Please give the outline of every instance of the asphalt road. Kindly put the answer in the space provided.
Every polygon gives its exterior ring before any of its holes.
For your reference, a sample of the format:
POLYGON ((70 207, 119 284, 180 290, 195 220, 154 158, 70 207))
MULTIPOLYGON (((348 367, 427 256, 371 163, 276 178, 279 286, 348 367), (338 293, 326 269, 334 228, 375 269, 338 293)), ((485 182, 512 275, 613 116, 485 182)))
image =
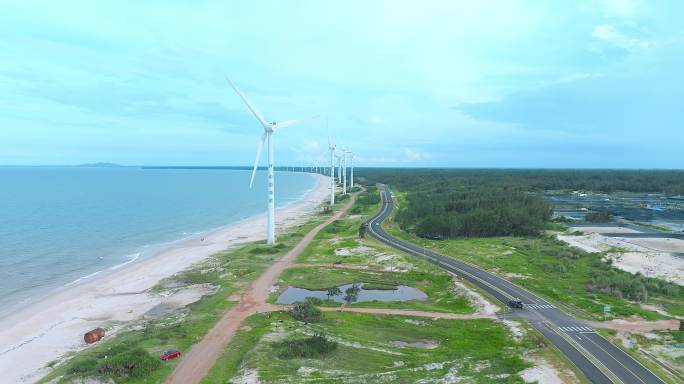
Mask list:
POLYGON ((653 384, 665 383, 652 372, 630 356, 597 333, 586 323, 567 314, 542 298, 502 278, 471 265, 425 249, 417 245, 396 238, 389 234, 380 225, 393 211, 393 203, 391 193, 383 186, 381 190, 383 206, 379 214, 368 221, 368 233, 382 242, 409 253, 422 257, 456 275, 468 280, 505 304, 512 299, 522 300, 525 305, 523 309, 514 309, 510 315, 526 319, 534 327, 544 335, 578 367, 592 383, 653 384))

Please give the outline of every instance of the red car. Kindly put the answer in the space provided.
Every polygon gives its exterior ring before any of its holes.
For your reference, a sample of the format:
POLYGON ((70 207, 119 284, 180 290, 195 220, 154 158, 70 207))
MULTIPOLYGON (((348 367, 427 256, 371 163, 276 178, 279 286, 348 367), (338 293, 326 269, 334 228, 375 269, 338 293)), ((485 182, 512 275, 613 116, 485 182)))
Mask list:
POLYGON ((160 359, 165 361, 178 358, 182 356, 181 352, 179 350, 173 349, 174 350, 169 350, 164 352, 160 357, 160 359))

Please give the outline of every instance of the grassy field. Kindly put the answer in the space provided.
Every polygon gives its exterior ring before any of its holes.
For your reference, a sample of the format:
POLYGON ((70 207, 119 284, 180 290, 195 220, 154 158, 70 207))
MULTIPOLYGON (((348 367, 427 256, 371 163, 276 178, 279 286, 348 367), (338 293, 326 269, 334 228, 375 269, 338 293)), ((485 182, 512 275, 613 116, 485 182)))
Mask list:
MULTIPOLYGON (((320 267, 321 268, 311 267, 304 268, 298 267, 287 270, 281 277, 281 286, 285 287, 289 285, 307 289, 326 289, 331 287, 360 282, 379 284, 387 286, 405 285, 419 289, 428 295, 428 300, 417 300, 390 302, 371 301, 350 304, 353 307, 368 307, 414 309, 419 310, 464 313, 470 313, 474 311, 467 298, 456 292, 451 276, 444 273, 436 274, 415 271, 394 273, 390 272, 354 270, 320 267)), ((332 301, 326 301, 325 306, 338 306, 342 304, 332 301)))
MULTIPOLYGON (((202 383, 248 382, 258 380, 271 383, 295 383, 312 381, 327 383, 412 383, 422 380, 429 382, 462 380, 475 383, 523 383, 519 373, 533 364, 522 356, 532 356, 572 376, 571 366, 559 352, 548 346, 542 336, 522 323, 517 325, 524 330, 524 336, 515 336, 504 323, 488 319, 459 321, 350 313, 325 312, 321 322, 304 324, 281 312, 251 316, 202 383), (285 345, 302 344, 314 334, 321 334, 338 345, 329 353, 306 357, 294 357, 286 353, 285 345), (414 342, 431 344, 437 348, 427 349, 397 344, 414 342)), ((354 282, 365 282, 384 288, 401 284, 419 288, 428 295, 428 300, 389 303, 383 302, 356 303, 352 306, 363 306, 471 313, 473 308, 463 294, 455 291, 452 277, 440 269, 418 258, 404 254, 368 238, 359 238, 358 227, 380 207, 369 198, 369 204, 356 204, 350 216, 323 230, 297 260, 300 264, 283 272, 279 284, 281 293, 288 285, 311 289, 322 289, 354 282)), ((321 305, 331 306, 339 304, 325 301, 321 305)), ((269 299, 273 302, 278 297, 276 292, 269 299)))
POLYGON ((95 377, 105 380, 111 379, 118 383, 161 383, 171 372, 178 361, 161 362, 158 357, 163 351, 174 348, 187 351, 191 345, 198 341, 235 302, 227 300, 229 296, 240 291, 256 278, 271 264, 295 245, 303 235, 321 221, 314 217, 311 221, 279 237, 279 246, 267 247, 262 242, 249 244, 214 255, 192 268, 163 281, 152 289, 153 293, 158 294, 203 284, 214 286, 216 291, 179 311, 157 319, 140 321, 129 325, 113 337, 50 364, 56 368, 40 382, 47 382, 58 378, 57 383, 71 382, 77 378, 95 377))
MULTIPOLYGON (((320 233, 297 259, 297 263, 306 264, 306 267, 295 267, 284 272, 279 283, 279 289, 269 300, 274 303, 279 294, 290 285, 302 288, 319 290, 357 282, 369 283, 385 287, 390 286, 405 285, 419 289, 428 295, 428 299, 399 302, 365 302, 352 304, 352 306, 365 307, 395 308, 464 313, 470 313, 474 310, 469 304, 467 298, 455 291, 452 277, 442 269, 416 258, 398 252, 372 239, 359 237, 359 227, 379 209, 380 203, 378 191, 372 189, 360 195, 349 216, 332 224, 320 233), (345 266, 362 267, 367 269, 345 269, 345 266)), ((326 306, 339 306, 337 302, 325 302, 326 306)))
POLYGON ((515 340, 505 326, 490 320, 432 320, 398 316, 379 316, 343 313, 326 313, 322 321, 314 324, 303 324, 282 313, 252 316, 246 324, 250 327, 237 334, 236 340, 222 356, 203 383, 224 383, 230 378, 258 375, 259 379, 269 383, 313 381, 327 383, 413 383, 419 380, 453 380, 460 378, 473 383, 523 383, 518 373, 531 365, 521 356, 545 348, 543 340, 529 334, 520 340, 515 340), (329 354, 313 358, 283 358, 281 347, 283 341, 300 339, 318 332, 337 343, 337 348, 329 354), (397 342, 435 344, 433 349, 396 345, 397 342))
MULTIPOLYGON (((590 254, 571 247, 549 236, 530 238, 514 237, 474 238, 450 240, 431 240, 415 237, 401 230, 388 220, 384 227, 394 235, 441 253, 496 273, 564 307, 578 316, 595 320, 603 320, 603 305, 611 305, 612 312, 608 318, 637 315, 650 320, 660 319, 666 317, 656 312, 642 308, 638 303, 605 293, 592 291, 588 288, 592 275, 603 258, 603 254, 590 254)), ((684 289, 676 296, 650 295, 648 302, 663 305, 672 315, 684 315, 684 289)), ((395 199, 400 207, 404 197, 403 193, 395 193, 395 199)))

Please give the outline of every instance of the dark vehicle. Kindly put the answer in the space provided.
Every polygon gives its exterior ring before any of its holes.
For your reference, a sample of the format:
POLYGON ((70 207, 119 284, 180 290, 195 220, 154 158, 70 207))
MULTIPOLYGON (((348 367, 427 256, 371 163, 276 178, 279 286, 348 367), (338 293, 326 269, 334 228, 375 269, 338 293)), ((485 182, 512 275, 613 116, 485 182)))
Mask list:
POLYGON ((524 309, 523 308, 523 302, 519 300, 509 300, 508 302, 508 306, 512 308, 524 309))
POLYGON ((178 358, 182 356, 181 352, 179 350, 173 349, 175 350, 169 350, 164 352, 160 357, 160 359, 165 361, 178 358))

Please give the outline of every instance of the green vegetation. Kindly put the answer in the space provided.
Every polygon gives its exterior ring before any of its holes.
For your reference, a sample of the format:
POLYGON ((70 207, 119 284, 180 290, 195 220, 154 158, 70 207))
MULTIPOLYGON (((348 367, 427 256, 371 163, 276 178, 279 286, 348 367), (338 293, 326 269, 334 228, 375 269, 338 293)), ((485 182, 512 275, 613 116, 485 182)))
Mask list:
MULTIPOLYGON (((486 237, 493 236, 537 236, 547 226, 550 215, 550 207, 542 198, 542 193, 549 190, 586 190, 608 192, 622 191, 641 192, 660 192, 670 194, 684 194, 684 171, 525 170, 401 169, 359 169, 358 174, 368 183, 383 183, 408 194, 395 219, 403 230, 428 238, 486 237)), ((588 214, 588 221, 602 222, 610 219, 609 212, 596 212, 588 214)))
POLYGON ((322 382, 414 383, 418 380, 446 380, 450 377, 461 377, 471 383, 523 383, 518 373, 531 365, 520 356, 529 353, 548 353, 544 340, 529 332, 520 340, 514 339, 505 325, 491 320, 437 320, 399 316, 381 316, 331 312, 321 322, 304 325, 281 313, 272 313, 269 319, 260 314, 250 317, 247 321, 251 328, 236 335, 238 343, 230 345, 203 383, 210 384, 234 381, 253 373, 262 381, 271 383, 307 381, 313 379, 322 382), (324 334, 327 342, 335 342, 336 346, 325 353, 301 357, 296 354, 284 354, 284 345, 296 342, 296 350, 301 344, 301 340, 324 334), (413 343, 433 343, 435 347, 427 348, 398 346, 396 342, 413 343), (240 364, 235 364, 235 359, 240 359, 240 364))
POLYGON ((67 374, 87 377, 92 376, 96 376, 108 377, 119 380, 124 379, 139 379, 147 377, 161 367, 162 363, 157 357, 154 357, 145 349, 127 344, 122 344, 97 352, 92 357, 88 356, 75 359, 67 370, 67 374))
POLYGON ((312 336, 302 339, 287 340, 275 345, 275 349, 280 349, 279 357, 284 359, 301 358, 316 358, 327 355, 334 351, 337 347, 337 343, 329 340, 323 334, 317 333, 312 336))
POLYGON ((56 379, 56 383, 69 383, 78 378, 98 378, 104 381, 111 379, 117 383, 141 383, 162 382, 175 366, 177 361, 162 362, 159 357, 164 351, 175 348, 186 351, 206 333, 235 302, 227 300, 229 296, 241 290, 254 280, 275 260, 294 246, 306 232, 319 223, 313 220, 290 233, 281 235, 278 247, 266 247, 260 243, 254 243, 216 254, 189 269, 161 282, 151 290, 155 293, 163 293, 173 290, 191 288, 199 284, 216 287, 214 293, 204 296, 198 301, 170 314, 128 326, 111 337, 69 357, 64 364, 52 364, 56 368, 40 382, 47 382, 56 379))
POLYGON ((409 190, 407 204, 401 208, 396 216, 396 220, 402 228, 423 237, 434 238, 443 238, 524 235, 537 235, 544 229, 546 221, 550 219, 552 211, 550 206, 539 196, 504 188, 465 187, 456 179, 450 185, 442 180, 431 180, 427 178, 417 183, 414 189, 409 190))
MULTIPOLYGON (((288 311, 291 316, 295 319, 306 323, 313 322, 317 322, 321 320, 322 316, 320 309, 314 306, 314 302, 311 300, 307 300, 307 301, 295 303, 292 308, 288 311)), ((313 297, 308 299, 314 299, 313 297)))
POLYGON ((667 311, 674 315, 680 315, 684 304, 684 290, 675 284, 619 270, 603 260, 603 255, 583 252, 549 236, 534 238, 520 238, 516 237, 433 241, 415 238, 409 239, 424 244, 431 249, 500 274, 508 279, 565 307, 583 317, 594 319, 603 319, 603 305, 607 304, 612 306, 612 315, 619 317, 638 315, 648 319, 659 319, 664 317, 656 312, 641 308, 639 302, 649 302, 663 305, 667 311))
MULTIPOLYGON (((294 286, 306 289, 317 290, 326 290, 333 287, 361 282, 366 283, 363 288, 372 289, 391 289, 399 285, 407 285, 421 290, 428 296, 427 300, 416 300, 393 302, 381 302, 377 301, 353 303, 352 307, 370 307, 412 309, 430 311, 465 313, 472 313, 473 309, 466 298, 455 291, 452 277, 443 271, 430 272, 424 271, 388 272, 373 270, 362 270, 322 267, 297 267, 289 269, 281 275, 281 287, 294 286)), ((340 306, 338 302, 325 302, 324 306, 340 306)), ((351 292, 343 292, 347 295, 351 292)))
POLYGON ((681 295, 682 288, 676 284, 659 279, 645 277, 639 273, 634 274, 610 267, 610 264, 603 261, 598 261, 594 264, 596 269, 592 272, 588 287, 591 292, 603 292, 618 297, 623 297, 630 300, 638 302, 647 302, 650 295, 668 298, 675 298, 679 297, 684 301, 684 296, 681 295))
MULTIPOLYGON (((308 298, 302 303, 296 303, 296 311, 255 315, 247 319, 247 327, 238 333, 203 382, 207 384, 243 381, 249 379, 272 383, 309 381, 326 382, 382 382, 411 383, 419 380, 438 381, 458 377, 472 383, 522 383, 519 372, 532 364, 521 358, 530 354, 543 356, 555 366, 566 367, 567 362, 550 348, 538 333, 528 330, 521 339, 516 339, 502 323, 488 319, 460 321, 351 313, 327 312, 314 322, 299 313, 307 313, 317 305, 332 306, 340 305, 329 300, 308 298)), ((290 285, 311 289, 327 289, 327 296, 353 296, 363 289, 393 289, 400 284, 416 287, 427 293, 427 301, 355 303, 351 306, 420 309, 438 311, 472 312, 468 300, 455 292, 452 278, 441 269, 417 258, 400 253, 372 239, 357 237, 360 224, 379 208, 379 199, 371 205, 354 205, 353 210, 357 213, 335 223, 319 234, 296 261, 307 264, 288 269, 281 276, 279 284, 281 291, 290 285), (343 292, 338 287, 345 284, 354 284, 343 292)))
MULTIPOLYGON (((526 196, 533 192, 548 189, 591 189, 607 191, 620 190, 640 190, 642 181, 650 186, 647 191, 670 191, 684 185, 684 181, 673 178, 684 172, 598 171, 430 170, 422 170, 394 172, 390 170, 364 170, 363 174, 369 181, 386 183, 399 188, 394 194, 399 209, 393 218, 396 223, 385 223, 386 228, 394 235, 504 275, 518 284, 542 295, 586 317, 597 319, 602 318, 603 304, 612 305, 614 316, 639 315, 649 319, 662 318, 660 314, 640 307, 640 303, 660 304, 672 315, 684 314, 684 290, 675 284, 623 271, 613 267, 609 260, 604 260, 604 254, 591 254, 572 248, 550 236, 541 235, 524 237, 496 237, 482 238, 496 231, 481 231, 482 225, 478 222, 466 223, 467 211, 418 209, 434 203, 425 203, 434 191, 443 198, 439 204, 455 207, 460 203, 451 199, 465 199, 464 205, 476 200, 478 209, 487 206, 487 196, 496 196, 499 191, 508 191, 526 196), (434 234, 430 231, 420 230, 422 224, 441 220, 448 215, 457 217, 448 219, 451 223, 462 222, 472 228, 464 233, 476 232, 479 238, 436 241, 417 237, 434 234), (458 194, 463 190, 469 191, 472 195, 458 194), (412 228, 410 222, 420 223, 412 228), (616 179, 618 173, 625 179, 616 179), (446 191, 457 191, 451 195, 446 191)), ((538 217, 519 215, 521 226, 538 225, 538 217)), ((610 213, 597 212, 591 219, 601 221, 610 213)), ((488 225, 501 226, 492 215, 488 225)), ((454 232, 437 238, 453 237, 454 232)), ((508 229, 506 235, 515 234, 508 229)))
POLYGON ((533 170, 497 169, 406 169, 356 168, 355 172, 366 184, 385 183, 404 191, 419 187, 418 183, 429 178, 438 184, 441 179, 447 187, 456 179, 464 186, 493 187, 507 187, 511 189, 536 192, 548 190, 584 190, 606 192, 626 191, 631 192, 657 192, 672 195, 684 195, 684 171, 680 170, 551 170, 537 169, 533 170))
POLYGON ((362 285, 361 289, 366 290, 394 290, 398 289, 396 285, 380 283, 366 283, 362 285))
POLYGON ((597 223, 601 223, 610 222, 612 217, 611 213, 606 211, 602 211, 598 212, 592 212, 588 213, 585 217, 586 222, 597 223))

